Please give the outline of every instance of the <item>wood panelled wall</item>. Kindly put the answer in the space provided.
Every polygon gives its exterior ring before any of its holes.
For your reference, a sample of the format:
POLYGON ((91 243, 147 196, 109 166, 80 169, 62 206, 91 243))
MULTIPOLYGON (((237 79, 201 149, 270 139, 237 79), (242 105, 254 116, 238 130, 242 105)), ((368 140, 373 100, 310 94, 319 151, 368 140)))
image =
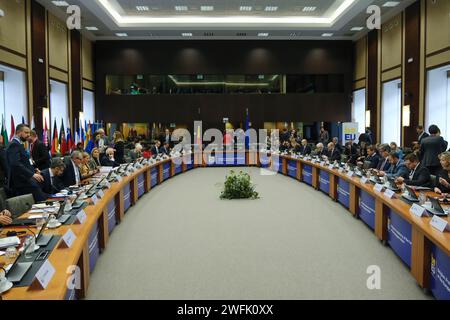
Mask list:
MULTIPOLYGON (((92 52, 93 43, 82 36, 78 30, 71 31, 67 29, 65 21, 59 19, 50 13, 35 0, 24 0, 20 1, 0 0, 0 8, 5 12, 5 16, 0 19, 0 63, 25 71, 27 76, 28 98, 29 111, 27 117, 31 123, 31 117, 34 116, 36 127, 40 133, 43 129, 42 108, 49 107, 51 113, 50 96, 50 79, 66 83, 68 87, 69 112, 72 129, 74 119, 79 117, 79 113, 82 109, 82 88, 94 91, 93 76, 94 66, 92 52)), ((53 124, 48 118, 49 126, 53 124)), ((57 119, 59 127, 61 119, 57 119)), ((67 127, 67 119, 63 119, 67 127)))
POLYGON ((402 106, 410 105, 411 110, 410 127, 402 127, 402 139, 401 144, 408 146, 417 138, 415 129, 418 124, 423 125, 425 121, 426 74, 428 70, 445 65, 450 64, 450 0, 417 0, 401 13, 383 24, 381 30, 374 30, 354 43, 355 61, 354 59, 355 73, 353 79, 353 90, 366 88, 366 109, 371 111, 371 127, 378 142, 385 142, 380 140, 381 108, 382 83, 391 80, 402 79, 402 106), (363 63, 367 60, 367 64, 363 63))

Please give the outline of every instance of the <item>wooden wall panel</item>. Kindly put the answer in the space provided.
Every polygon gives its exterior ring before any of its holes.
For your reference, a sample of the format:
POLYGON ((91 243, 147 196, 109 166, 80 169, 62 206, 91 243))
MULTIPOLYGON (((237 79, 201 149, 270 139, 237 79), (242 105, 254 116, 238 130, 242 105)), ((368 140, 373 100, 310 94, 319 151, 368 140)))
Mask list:
POLYGON ((426 13, 427 17, 426 22, 426 51, 427 55, 443 50, 450 50, 450 0, 426 0, 426 13))
POLYGON ((0 48, 24 56, 26 55, 26 5, 25 1, 0 0, 0 8, 5 12, 5 16, 0 19, 0 48))
POLYGON ((75 118, 79 119, 79 112, 82 111, 82 94, 81 59, 81 36, 80 32, 76 30, 72 30, 70 38, 71 54, 71 76, 72 98, 72 122, 75 118))
POLYGON ((363 37, 355 43, 355 67, 353 79, 354 81, 358 81, 362 79, 365 79, 367 74, 367 37, 363 37))
POLYGON ((381 59, 382 63, 381 68, 382 72, 391 70, 401 65, 402 61, 402 14, 400 14, 395 17, 386 23, 382 25, 381 38, 382 36, 381 51, 382 56, 381 59))
POLYGON ((82 37, 82 78, 87 80, 94 81, 94 71, 93 60, 94 62, 93 53, 93 43, 88 39, 84 37, 82 37))
POLYGON ((371 114, 371 120, 370 127, 372 131, 372 137, 378 137, 378 124, 380 120, 377 115, 379 114, 378 109, 379 94, 378 89, 379 85, 378 70, 378 30, 374 30, 368 33, 368 61, 367 84, 367 110, 370 110, 371 114))
POLYGON ((50 13, 48 15, 48 34, 49 56, 49 65, 59 70, 68 72, 68 30, 64 22, 61 21, 50 13))

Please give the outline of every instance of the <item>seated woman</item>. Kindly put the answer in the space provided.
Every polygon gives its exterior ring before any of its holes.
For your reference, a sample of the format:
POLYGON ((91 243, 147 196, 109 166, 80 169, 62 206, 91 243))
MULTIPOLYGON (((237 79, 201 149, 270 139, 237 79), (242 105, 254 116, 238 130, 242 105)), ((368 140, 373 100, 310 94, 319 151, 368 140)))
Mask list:
POLYGON ((115 131, 114 134, 114 145, 116 162, 120 164, 125 163, 124 154, 124 149, 125 145, 122 133, 119 131, 115 131))
POLYGON ((91 160, 90 156, 87 152, 83 152, 83 157, 82 161, 80 165, 80 169, 81 179, 83 180, 89 178, 99 171, 97 170, 99 169, 91 170, 89 164, 91 160))
POLYGON ((89 166, 91 170, 95 170, 99 167, 101 166, 100 156, 100 152, 98 148, 93 148, 91 152, 91 158, 89 164, 89 166))
POLYGON ((442 168, 441 170, 436 177, 436 182, 434 191, 439 194, 445 194, 450 193, 450 153, 448 150, 447 152, 441 153, 439 156, 440 163, 442 168))

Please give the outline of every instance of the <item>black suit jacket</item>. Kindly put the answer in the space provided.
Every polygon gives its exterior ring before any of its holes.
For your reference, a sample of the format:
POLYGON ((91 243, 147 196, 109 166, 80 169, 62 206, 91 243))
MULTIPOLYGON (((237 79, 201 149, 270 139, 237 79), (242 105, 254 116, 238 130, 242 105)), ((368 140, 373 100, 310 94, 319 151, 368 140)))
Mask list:
POLYGON ((42 141, 36 140, 33 146, 31 154, 32 159, 34 162, 34 166, 41 171, 50 167, 50 155, 48 149, 42 141))
POLYGON ((375 153, 371 156, 367 156, 364 160, 370 162, 370 168, 374 168, 372 169, 378 168, 379 163, 380 159, 379 155, 376 153, 375 153))
POLYGON ((423 134, 418 137, 418 141, 420 145, 421 144, 423 139, 427 138, 428 136, 429 138, 429 134, 427 132, 423 132, 423 134))
POLYGON ((407 179, 403 182, 408 185, 415 186, 431 187, 431 182, 429 169, 424 166, 420 163, 419 166, 414 173, 411 179, 407 179))
POLYGON ((31 165, 29 157, 25 150, 24 146, 16 140, 14 138, 7 148, 6 153, 6 157, 8 168, 8 174, 7 172, 9 187, 14 190, 19 188, 28 187, 32 178, 35 173, 35 168, 31 165))
POLYGON ((423 139, 420 148, 420 156, 422 165, 426 167, 435 167, 440 166, 440 162, 438 158, 438 155, 446 150, 447 146, 447 142, 443 138, 439 136, 430 136, 423 139))
POLYGON ((56 176, 53 179, 53 184, 50 175, 50 169, 46 169, 42 171, 41 172, 42 177, 43 175, 44 181, 40 183, 40 188, 41 186, 42 191, 48 194, 54 194, 60 192, 64 187, 56 176))
POLYGON ((157 154, 161 153, 157 147, 156 146, 152 146, 151 149, 152 156, 153 155, 157 155, 157 154))
POLYGON ((159 151, 160 153, 168 155, 170 154, 170 150, 165 148, 166 147, 162 146, 159 151))
POLYGON ((121 165, 115 160, 113 161, 106 155, 102 157, 101 161, 101 165, 104 166, 113 167, 117 167, 121 165))
MULTIPOLYGON (((66 167, 62 175, 61 176, 56 178, 58 184, 64 186, 64 187, 68 187, 76 184, 76 179, 75 172, 71 159, 68 159, 65 163, 66 167)), ((80 180, 81 182, 81 175, 80 171, 78 167, 76 167, 76 171, 77 170, 79 174, 80 180)))
POLYGON ((304 146, 302 145, 299 150, 300 154, 303 155, 307 155, 311 154, 311 147, 308 145, 304 146))
POLYGON ((328 149, 325 154, 330 162, 333 161, 333 162, 337 160, 340 161, 341 159, 341 154, 338 148, 334 148, 332 151, 328 151, 328 149))
POLYGON ((389 170, 391 165, 387 159, 385 162, 385 159, 381 157, 380 157, 377 168, 378 170, 386 172, 389 170), (383 165, 384 163, 384 167, 383 165))

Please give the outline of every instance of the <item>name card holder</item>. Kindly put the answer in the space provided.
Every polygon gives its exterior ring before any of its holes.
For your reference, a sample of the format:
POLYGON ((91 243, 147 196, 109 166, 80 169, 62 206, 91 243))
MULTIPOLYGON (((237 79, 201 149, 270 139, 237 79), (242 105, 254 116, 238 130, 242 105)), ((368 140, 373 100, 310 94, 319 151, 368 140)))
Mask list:
POLYGON ((434 215, 430 222, 430 225, 441 232, 443 232, 447 229, 448 231, 449 229, 448 221, 436 215, 434 215))
POLYGON ((34 279, 32 283, 29 288, 29 290, 45 290, 52 279, 55 273, 55 269, 52 265, 47 259, 36 274, 34 279))
POLYGON ((426 209, 421 206, 417 204, 413 204, 411 208, 410 209, 410 213, 415 216, 419 217, 419 218, 424 216, 425 214, 426 216, 426 209))
POLYGON ((109 181, 106 181, 105 186, 107 189, 110 189, 111 185, 109 181))
POLYGON ((324 160, 323 162, 322 160, 320 163, 321 166, 324 166, 325 164, 324 160))
POLYGON ((353 177, 354 173, 353 171, 348 171, 347 174, 348 177, 353 177))
POLYGON ((388 198, 391 199, 395 197, 395 192, 389 189, 386 189, 385 193, 384 191, 384 195, 388 198))
POLYGON ((117 179, 118 182, 120 182, 124 179, 120 176, 118 176, 117 179))
POLYGON ((333 170, 334 168, 335 167, 331 164, 328 166, 329 170, 333 170))
POLYGON ((383 192, 384 186, 380 184, 377 183, 376 185, 375 183, 374 190, 379 192, 383 192))
POLYGON ((97 193, 97 197, 100 199, 102 199, 104 196, 104 192, 101 190, 100 189, 97 193))
POLYGON ((77 238, 76 236, 70 228, 62 237, 59 246, 59 248, 71 248, 72 245, 77 238))
POLYGON ((344 171, 344 169, 343 168, 339 168, 338 172, 341 173, 345 172, 344 171))
POLYGON ((83 224, 85 221, 87 217, 87 216, 84 210, 80 210, 77 214, 76 217, 75 224, 83 224))
POLYGON ((369 182, 368 178, 364 176, 363 177, 362 176, 360 180, 361 182, 361 183, 365 184, 369 182))
POLYGON ((91 198, 92 204, 95 205, 98 203, 98 199, 96 195, 93 195, 91 198))

